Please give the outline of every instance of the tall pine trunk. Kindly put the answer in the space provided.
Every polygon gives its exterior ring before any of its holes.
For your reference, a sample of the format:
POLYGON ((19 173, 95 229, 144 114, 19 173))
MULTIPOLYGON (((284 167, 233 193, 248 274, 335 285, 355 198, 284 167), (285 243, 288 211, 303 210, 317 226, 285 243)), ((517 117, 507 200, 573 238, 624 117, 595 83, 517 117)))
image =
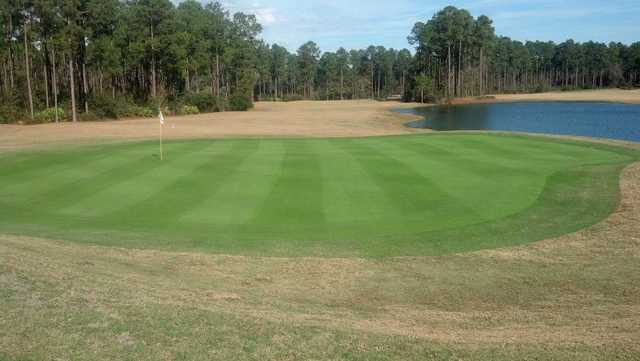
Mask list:
POLYGON ((371 71, 371 99, 374 99, 375 97, 375 83, 374 76, 373 63, 373 59, 372 61, 371 68, 370 73, 371 71))
POLYGON ((59 122, 58 115, 58 98, 57 77, 56 66, 55 49, 55 45, 53 45, 51 51, 52 51, 51 55, 52 61, 52 85, 54 101, 55 115, 55 122, 57 123, 59 122))
POLYGON ((73 122, 77 122, 76 98, 75 89, 74 69, 73 64, 73 57, 69 56, 69 71, 70 89, 70 93, 72 109, 72 120, 73 122))
POLYGON ((342 66, 341 68, 341 84, 340 89, 341 95, 341 100, 344 100, 344 72, 342 66))
POLYGON ((199 93, 200 91, 200 83, 199 78, 198 67, 196 67, 194 73, 194 80, 196 88, 196 92, 199 93))
POLYGON ((456 83, 457 95, 457 96, 461 96, 462 94, 462 64, 462 41, 463 40, 459 39, 458 60, 457 85, 456 83))
POLYGON ((50 106, 49 84, 48 65, 48 60, 49 56, 47 44, 46 40, 44 41, 43 42, 42 52, 43 58, 43 69, 45 94, 46 106, 48 109, 50 106))
POLYGON ((8 94, 10 91, 9 76, 7 68, 7 63, 6 63, 3 58, 2 64, 3 72, 3 88, 4 92, 8 94))
POLYGON ((447 68, 447 97, 450 98, 451 96, 451 46, 452 45, 448 44, 448 50, 447 63, 448 61, 447 68))
POLYGON ((484 95, 484 68, 483 51, 483 47, 481 47, 480 50, 480 56, 479 83, 479 95, 484 95))
POLYGON ((26 77, 27 81, 28 97, 30 109, 30 117, 32 121, 34 118, 34 113, 33 98, 31 80, 31 75, 29 54, 28 49, 29 51, 28 40, 28 23, 25 18, 24 31, 24 35, 25 69, 26 77))
MULTIPOLYGON (((68 63, 69 73, 70 93, 72 109, 72 120, 74 123, 77 122, 77 112, 76 103, 75 84, 74 74, 73 57, 73 46, 70 38, 69 43, 69 56, 68 63)), ((71 22, 68 18, 68 23, 70 26, 71 22)))
POLYGON ((9 68, 10 82, 11 90, 15 89, 15 68, 13 58, 14 57, 13 52, 13 41, 12 37, 13 29, 13 19, 12 14, 9 14, 8 28, 7 33, 7 39, 9 50, 9 68))
POLYGON ((86 64, 84 60, 84 56, 83 54, 82 67, 83 87, 84 103, 84 107, 85 113, 89 113, 88 96, 88 84, 87 79, 86 64))
POLYGON ((156 98, 157 94, 156 85, 156 67, 155 54, 154 35, 154 31, 153 22, 150 26, 151 40, 151 44, 152 60, 151 64, 152 70, 151 78, 152 86, 152 97, 156 98))
POLYGON ((215 95, 219 97, 220 95, 220 59, 219 54, 216 54, 216 70, 215 68, 216 74, 216 86, 215 84, 216 89, 216 93, 215 95))
MULTIPOLYGON (((48 70, 47 68, 46 59, 43 66, 44 82, 46 83, 44 84, 45 92, 46 107, 49 108, 50 106, 49 88, 48 73, 47 75, 48 70)), ((45 58, 47 53, 45 48, 44 52, 45 58)))

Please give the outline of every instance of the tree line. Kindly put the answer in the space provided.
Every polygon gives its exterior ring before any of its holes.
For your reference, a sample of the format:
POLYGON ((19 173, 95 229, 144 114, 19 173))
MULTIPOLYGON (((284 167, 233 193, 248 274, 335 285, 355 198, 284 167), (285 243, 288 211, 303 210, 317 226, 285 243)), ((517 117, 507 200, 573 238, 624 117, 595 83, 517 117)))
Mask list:
MULTIPOLYGON (((57 119, 67 114, 72 121, 118 112, 104 110, 120 103, 147 105, 153 110, 158 104, 171 104, 174 111, 181 112, 188 106, 198 105, 200 111, 250 108, 252 100, 342 99, 385 98, 391 95, 402 96, 405 100, 432 101, 436 99, 497 93, 544 91, 557 88, 567 89, 636 86, 640 83, 640 43, 630 44, 585 42, 519 42, 495 34, 491 19, 485 16, 474 17, 467 11, 450 6, 436 13, 430 21, 416 23, 408 39, 415 48, 415 55, 406 49, 388 49, 381 46, 322 53, 315 42, 304 43, 295 53, 277 44, 268 44, 259 38, 262 28, 254 15, 239 12, 232 14, 218 2, 204 3, 188 0, 175 5, 167 0, 1 0, 0 5, 0 25, 3 35, 0 42, 0 85, 1 89, 0 122, 25 117, 33 120, 44 109, 57 119)), ((138 115, 149 115, 150 109, 143 109, 138 115)))
MULTIPOLYGON (((117 112, 103 109, 123 101, 150 105, 151 111, 158 103, 184 98, 209 110, 225 110, 227 104, 243 103, 242 109, 250 108, 252 100, 341 99, 381 97, 405 86, 412 59, 411 53, 406 49, 399 51, 372 46, 367 49, 321 53, 316 43, 308 42, 293 53, 278 44, 269 45, 258 38, 262 29, 255 16, 240 12, 232 14, 218 2, 202 3, 195 0, 187 0, 176 5, 167 0, 3 0, 0 4, 0 26, 4 34, 0 43, 0 75, 3 99, 0 103, 0 121, 24 117, 34 119, 41 110, 55 109, 47 114, 56 119, 68 112, 69 120, 88 119, 97 112, 100 116, 117 112)), ((148 110, 132 115, 149 115, 148 110)))
POLYGON ((258 62, 259 75, 258 79, 259 99, 299 98, 325 100, 337 100, 371 98, 381 98, 393 93, 400 94, 407 83, 412 61, 412 55, 408 49, 396 50, 378 46, 371 46, 366 49, 356 49, 348 50, 341 48, 334 52, 322 52, 314 42, 306 42, 295 53, 291 53, 285 48, 275 44, 270 47, 264 43, 260 48, 258 62))
POLYGON ((413 94, 407 94, 408 98, 417 99, 418 93, 426 91, 433 97, 447 97, 474 96, 494 93, 537 92, 555 89, 589 89, 609 87, 630 87, 640 85, 640 41, 630 45, 614 42, 608 44, 593 42, 578 43, 570 40, 561 43, 534 41, 521 42, 495 34, 491 19, 486 16, 474 17, 466 10, 450 6, 438 12, 429 21, 416 23, 407 40, 417 48, 412 70, 412 84, 413 94))
POLYGON ((156 100, 208 90, 212 97, 228 99, 243 97, 250 99, 256 76, 255 67, 261 27, 254 15, 239 13, 231 14, 217 2, 205 4, 193 0, 185 1, 176 6, 168 0, 2 0, 0 22, 4 35, 0 44, 1 85, 4 102, 26 109, 29 117, 33 119, 35 111, 45 108, 64 106, 70 110, 70 118, 75 121, 80 113, 90 114, 93 102, 103 104, 105 97, 134 100, 139 103, 152 103, 156 100))

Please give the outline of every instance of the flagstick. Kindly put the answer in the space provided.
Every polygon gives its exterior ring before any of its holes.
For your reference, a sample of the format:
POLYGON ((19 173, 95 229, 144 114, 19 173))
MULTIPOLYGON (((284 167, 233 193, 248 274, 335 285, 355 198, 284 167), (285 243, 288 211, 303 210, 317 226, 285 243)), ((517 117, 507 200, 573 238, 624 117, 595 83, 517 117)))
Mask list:
POLYGON ((161 162, 164 158, 163 153, 163 131, 164 121, 164 117, 160 108, 158 110, 159 125, 160 127, 159 137, 160 157, 161 162))
POLYGON ((163 161, 163 125, 164 124, 160 123, 160 160, 163 161))

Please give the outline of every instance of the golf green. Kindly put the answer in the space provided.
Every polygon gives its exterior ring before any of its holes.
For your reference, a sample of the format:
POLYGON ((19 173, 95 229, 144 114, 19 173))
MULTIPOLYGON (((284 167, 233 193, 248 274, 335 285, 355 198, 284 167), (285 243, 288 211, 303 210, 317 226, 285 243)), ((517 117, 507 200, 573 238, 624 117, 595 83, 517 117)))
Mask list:
POLYGON ((514 245, 569 233, 596 223, 611 213, 618 201, 618 179, 622 167, 639 158, 636 153, 623 148, 512 135, 480 134, 443 134, 344 139, 240 139, 173 141, 165 143, 165 161, 158 160, 158 144, 152 141, 8 153, 0 155, 0 233, 49 237, 85 243, 126 247, 205 251, 229 254, 280 256, 355 256, 368 257, 432 255, 514 245))

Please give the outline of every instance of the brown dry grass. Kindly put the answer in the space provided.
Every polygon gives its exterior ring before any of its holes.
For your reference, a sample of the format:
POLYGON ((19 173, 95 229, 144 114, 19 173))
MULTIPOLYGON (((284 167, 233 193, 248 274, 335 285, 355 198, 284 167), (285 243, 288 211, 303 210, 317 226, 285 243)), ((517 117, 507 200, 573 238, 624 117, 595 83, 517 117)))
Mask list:
MULTIPOLYGON (((188 116, 168 117, 163 136, 169 139, 186 138, 253 137, 257 136, 282 137, 351 137, 402 134, 417 132, 402 126, 405 122, 417 118, 392 112, 394 108, 410 107, 415 105, 393 102, 363 101, 341 101, 319 102, 305 101, 285 103, 264 102, 256 104, 256 108, 248 112, 235 112, 213 113, 188 116)), ((98 122, 48 124, 27 126, 17 125, 0 125, 0 150, 16 149, 40 145, 88 143, 98 141, 129 140, 155 138, 159 135, 158 119, 153 118, 98 122)))
POLYGON ((567 91, 568 92, 552 92, 533 94, 512 94, 494 95, 495 99, 460 98, 453 101, 454 104, 481 103, 506 102, 523 101, 594 101, 613 102, 635 104, 640 104, 640 89, 632 90, 610 89, 603 89, 601 90, 567 91))

